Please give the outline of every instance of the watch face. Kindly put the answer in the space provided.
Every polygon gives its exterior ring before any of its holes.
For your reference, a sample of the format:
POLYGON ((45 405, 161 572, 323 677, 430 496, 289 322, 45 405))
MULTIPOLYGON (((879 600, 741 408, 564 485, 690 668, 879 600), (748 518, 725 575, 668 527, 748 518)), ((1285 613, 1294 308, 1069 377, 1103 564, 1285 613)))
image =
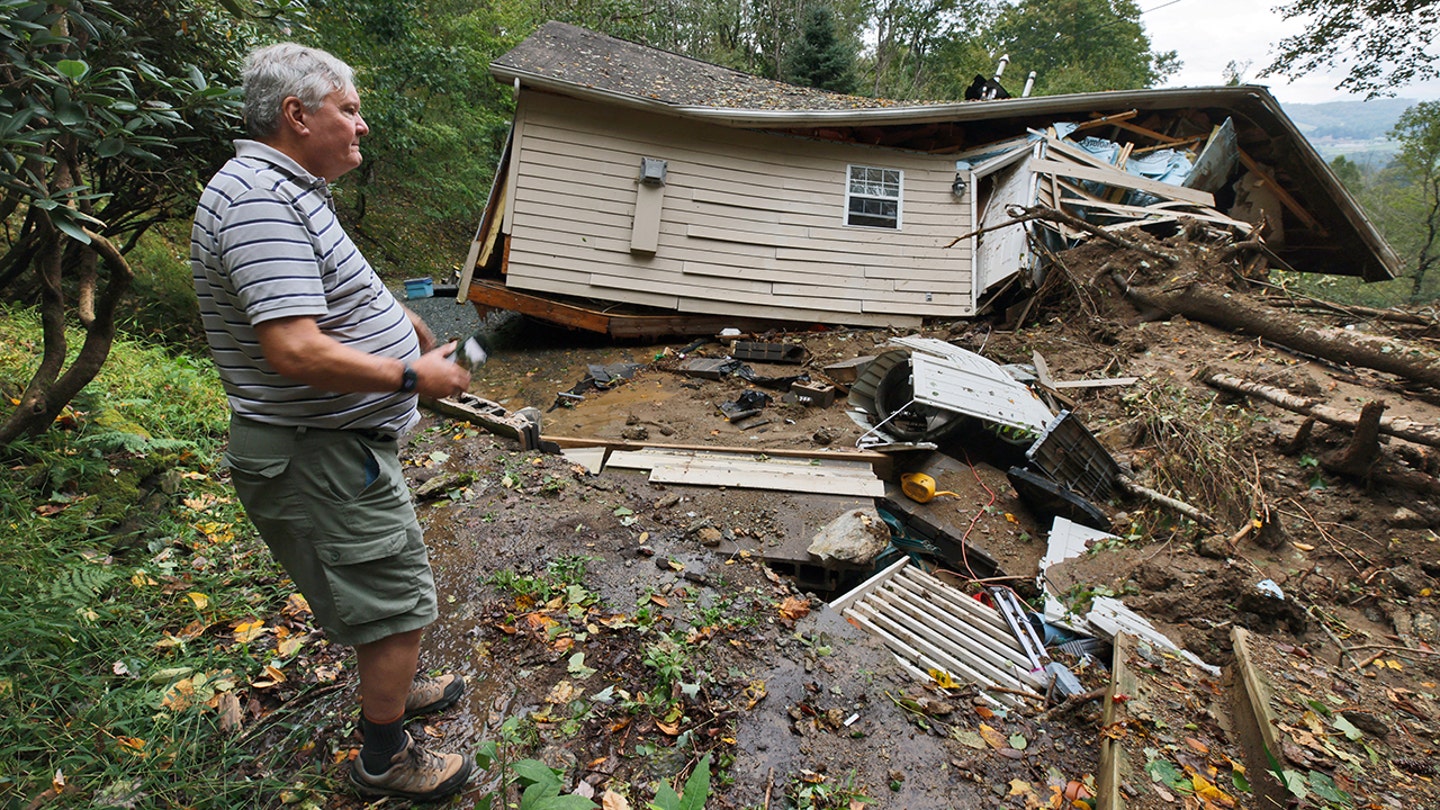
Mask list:
POLYGON ((407 363, 402 372, 402 381, 399 389, 401 393, 409 393, 415 390, 418 381, 416 372, 407 363))

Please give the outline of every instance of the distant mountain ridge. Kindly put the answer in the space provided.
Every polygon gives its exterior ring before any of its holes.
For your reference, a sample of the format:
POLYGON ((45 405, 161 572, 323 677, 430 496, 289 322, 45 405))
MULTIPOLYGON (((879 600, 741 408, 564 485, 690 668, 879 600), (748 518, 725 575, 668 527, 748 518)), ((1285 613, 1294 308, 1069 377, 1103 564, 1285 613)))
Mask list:
POLYGON ((1362 141, 1388 138, 1389 132, 1404 111, 1418 102, 1413 99, 1377 99, 1368 101, 1341 101, 1312 104, 1283 104, 1283 109, 1305 135, 1313 141, 1320 140, 1362 141))
POLYGON ((1387 164, 1398 148, 1388 135, 1403 112, 1418 102, 1413 99, 1377 99, 1368 101, 1340 101, 1311 104, 1281 104, 1284 111, 1326 161, 1341 155, 1361 163, 1377 166, 1387 164))

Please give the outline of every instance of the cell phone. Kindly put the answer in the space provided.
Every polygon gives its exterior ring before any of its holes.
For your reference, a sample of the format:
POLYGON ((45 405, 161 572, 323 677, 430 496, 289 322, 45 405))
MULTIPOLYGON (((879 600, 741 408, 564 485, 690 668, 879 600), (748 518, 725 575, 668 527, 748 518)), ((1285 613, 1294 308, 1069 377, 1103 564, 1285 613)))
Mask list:
POLYGON ((481 367, 487 362, 489 354, 489 348, 483 336, 477 333, 460 342, 456 349, 448 356, 452 361, 472 371, 481 367))

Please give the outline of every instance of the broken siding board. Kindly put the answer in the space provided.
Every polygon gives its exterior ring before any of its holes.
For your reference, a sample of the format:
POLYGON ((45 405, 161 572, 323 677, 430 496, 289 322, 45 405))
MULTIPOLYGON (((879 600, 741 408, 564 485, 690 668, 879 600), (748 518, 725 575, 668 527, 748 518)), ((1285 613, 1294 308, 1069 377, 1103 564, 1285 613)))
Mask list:
POLYGON ((884 491, 883 482, 878 479, 866 481, 775 470, 730 470, 699 467, 681 467, 661 465, 652 469, 649 481, 653 483, 744 488, 870 497, 876 497, 884 491))
MULTIPOLYGON (((897 291, 893 290, 866 290, 863 303, 867 306, 872 303, 889 302, 899 303, 932 304, 936 307, 946 308, 968 305, 970 298, 967 291, 956 293, 948 293, 936 291, 897 291)), ((854 297, 855 293, 853 288, 846 286, 830 286, 773 284, 773 294, 784 296, 798 296, 802 295, 830 299, 840 298, 845 299, 854 297)))
POLYGON ((875 574, 855 588, 830 603, 831 609, 838 613, 843 613, 846 609, 871 592, 882 586, 899 572, 911 564, 908 556, 901 559, 891 564, 881 571, 875 574))
POLYGON ((883 280, 868 280, 857 275, 829 274, 819 272, 819 268, 793 269, 776 269, 767 262, 755 267, 738 269, 702 261, 685 261, 684 272, 691 275, 725 278, 730 277, 769 281, 774 284, 787 283, 816 288, 811 294, 822 295, 821 290, 831 286, 871 292, 891 289, 890 282, 883 280))
POLYGON ((1183 200, 1211 207, 1215 204, 1213 194, 1152 180, 1111 167, 1103 169, 1077 164, 1072 164, 1050 160, 1037 160, 1032 165, 1034 171, 1101 183, 1106 185, 1143 191, 1175 199, 1183 200))
POLYGON ((952 586, 913 565, 896 579, 895 586, 911 588, 934 594, 937 600, 946 604, 949 610, 969 615, 973 623, 987 625, 991 634, 997 638, 1009 639, 1009 644, 1013 646, 1017 661, 1024 660, 1022 650, 999 612, 971 598, 952 586))

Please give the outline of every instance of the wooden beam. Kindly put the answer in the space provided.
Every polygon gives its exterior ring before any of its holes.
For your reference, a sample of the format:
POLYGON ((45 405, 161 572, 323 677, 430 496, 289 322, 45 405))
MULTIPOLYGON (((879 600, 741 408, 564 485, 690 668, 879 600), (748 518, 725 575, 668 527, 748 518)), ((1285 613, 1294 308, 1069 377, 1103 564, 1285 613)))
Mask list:
POLYGON ((614 450, 632 450, 653 449, 738 454, 748 456, 764 456, 829 460, 859 461, 871 463, 887 462, 891 459, 887 454, 864 450, 850 450, 846 451, 743 447, 669 443, 635 442, 625 440, 594 437, 570 437, 545 434, 543 439, 554 443, 562 448, 587 447, 604 447, 614 450))
POLYGON ((1123 112, 1091 119, 1076 126, 1071 134, 1110 125, 1118 123, 1117 122, 1130 120, 1138 115, 1138 110, 1133 109, 1128 111, 1123 112))
POLYGON ((1279 199, 1283 206, 1310 228, 1323 236, 1328 236, 1328 232, 1313 215, 1308 212, 1295 198, 1278 183, 1268 170, 1241 149, 1238 154, 1242 164, 1250 171, 1260 177, 1269 188, 1279 199))
POLYGON ((1035 171, 1128 188, 1213 207, 1215 203, 1213 194, 1133 175, 1113 167, 1101 168, 1050 160, 1033 161, 1031 165, 1035 171))

